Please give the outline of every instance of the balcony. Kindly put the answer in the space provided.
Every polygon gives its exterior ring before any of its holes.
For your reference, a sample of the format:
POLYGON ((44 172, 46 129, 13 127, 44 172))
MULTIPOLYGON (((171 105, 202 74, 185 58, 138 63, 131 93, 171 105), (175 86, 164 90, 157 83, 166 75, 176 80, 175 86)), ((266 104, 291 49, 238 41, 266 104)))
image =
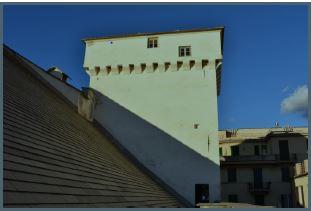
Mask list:
POLYGON ((271 154, 269 155, 251 155, 231 156, 222 156, 221 159, 222 164, 230 163, 240 163, 238 164, 247 163, 267 163, 286 162, 298 162, 296 161, 302 158, 300 157, 307 157, 307 154, 290 154, 289 156, 285 157, 283 156, 282 158, 280 155, 276 154, 271 154))
POLYGON ((269 193, 269 192, 271 188, 271 182, 260 182, 256 183, 248 183, 248 185, 249 191, 253 194, 265 194, 269 193))

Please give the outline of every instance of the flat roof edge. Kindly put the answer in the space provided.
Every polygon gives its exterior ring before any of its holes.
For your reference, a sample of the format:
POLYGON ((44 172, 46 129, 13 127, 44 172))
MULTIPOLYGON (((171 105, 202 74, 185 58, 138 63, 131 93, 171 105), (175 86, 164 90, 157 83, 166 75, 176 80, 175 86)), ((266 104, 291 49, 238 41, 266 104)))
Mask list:
POLYGON ((133 37, 146 36, 158 35, 165 34, 174 34, 183 33, 200 32, 209 31, 224 30, 224 28, 222 25, 221 27, 207 28, 202 28, 187 30, 180 30, 163 32, 139 33, 134 34, 118 35, 106 36, 98 37, 94 37, 86 38, 82 39, 83 42, 87 41, 96 40, 106 39, 121 38, 133 37))

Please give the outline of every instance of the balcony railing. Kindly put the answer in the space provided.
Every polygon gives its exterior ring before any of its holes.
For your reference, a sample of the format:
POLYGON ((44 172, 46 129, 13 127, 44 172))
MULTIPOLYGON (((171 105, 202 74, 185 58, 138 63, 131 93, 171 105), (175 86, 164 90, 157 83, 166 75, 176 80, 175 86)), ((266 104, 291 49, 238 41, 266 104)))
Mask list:
MULTIPOLYGON (((288 156, 284 157, 277 154, 272 154, 274 155, 250 155, 232 156, 222 156, 221 161, 226 162, 240 162, 259 161, 272 161, 276 162, 283 161, 290 161, 295 162, 301 157, 303 157, 302 154, 291 154, 288 156)), ((305 156, 307 156, 306 154, 305 156)))
POLYGON ((256 183, 248 183, 249 191, 252 193, 260 194, 259 193, 265 194, 269 192, 271 188, 271 182, 258 182, 256 183))

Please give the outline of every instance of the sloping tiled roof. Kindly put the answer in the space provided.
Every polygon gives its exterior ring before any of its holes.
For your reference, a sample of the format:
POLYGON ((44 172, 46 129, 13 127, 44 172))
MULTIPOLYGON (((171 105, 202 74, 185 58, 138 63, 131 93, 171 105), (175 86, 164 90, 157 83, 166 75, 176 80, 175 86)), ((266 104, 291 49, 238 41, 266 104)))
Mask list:
POLYGON ((183 207, 182 203, 164 189, 124 156, 118 148, 113 144, 97 129, 90 123, 85 120, 63 99, 35 76, 14 56, 7 54, 5 49, 4 54, 4 114, 3 118, 4 132, 4 164, 3 181, 4 207, 183 207))

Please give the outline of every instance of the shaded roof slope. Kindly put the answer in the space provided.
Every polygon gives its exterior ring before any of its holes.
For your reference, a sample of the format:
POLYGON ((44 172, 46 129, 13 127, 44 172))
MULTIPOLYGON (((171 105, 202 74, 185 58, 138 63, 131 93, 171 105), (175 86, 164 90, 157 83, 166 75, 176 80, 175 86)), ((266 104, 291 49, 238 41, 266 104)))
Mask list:
POLYGON ((4 135, 4 167, 3 181, 4 207, 179 207, 183 205, 131 162, 97 129, 91 124, 82 118, 65 100, 35 77, 30 70, 21 64, 18 58, 7 53, 8 49, 4 49, 4 111, 3 115, 4 135))

